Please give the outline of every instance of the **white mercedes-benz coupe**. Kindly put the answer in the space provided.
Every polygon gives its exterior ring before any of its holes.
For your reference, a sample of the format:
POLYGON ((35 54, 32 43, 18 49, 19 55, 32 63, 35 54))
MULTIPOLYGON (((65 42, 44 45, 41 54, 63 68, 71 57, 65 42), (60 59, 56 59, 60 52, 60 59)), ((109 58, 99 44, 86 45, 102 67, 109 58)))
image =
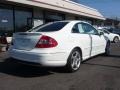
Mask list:
POLYGON ((12 43, 9 49, 9 51, 10 57, 14 58, 17 61, 24 62, 22 63, 38 64, 41 66, 60 67, 66 67, 69 72, 73 72, 78 70, 80 67, 81 61, 83 61, 87 59, 96 55, 104 53, 107 55, 109 54, 110 42, 107 38, 104 37, 103 33, 102 33, 98 31, 91 25, 90 24, 83 21, 79 21, 75 20, 77 21, 59 21, 53 22, 40 26, 34 28, 26 32, 19 32, 14 34, 13 37, 12 43))

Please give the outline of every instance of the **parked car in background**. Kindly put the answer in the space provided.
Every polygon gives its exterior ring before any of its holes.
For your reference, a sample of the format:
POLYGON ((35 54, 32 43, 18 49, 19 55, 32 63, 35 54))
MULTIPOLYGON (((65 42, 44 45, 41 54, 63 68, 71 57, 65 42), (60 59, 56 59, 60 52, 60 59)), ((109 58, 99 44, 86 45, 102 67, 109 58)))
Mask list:
POLYGON ((110 28, 112 29, 108 29, 109 32, 114 33, 120 35, 120 29, 110 28))
POLYGON ((7 44, 6 36, 5 33, 0 32, 0 44, 7 44))
POLYGON ((6 36, 5 33, 1 32, 0 33, 0 53, 2 51, 6 51, 8 43, 7 42, 6 36))
POLYGON ((97 29, 99 30, 105 33, 104 34, 107 38, 108 36, 108 39, 112 42, 116 43, 120 41, 120 36, 117 34, 112 33, 110 32, 106 29, 97 29))
POLYGON ((32 62, 32 65, 37 64, 41 65, 42 66, 61 67, 63 66, 66 67, 69 72, 73 72, 78 70, 80 68, 81 62, 87 59, 96 55, 104 53, 107 55, 109 54, 110 42, 109 40, 105 38, 103 34, 98 32, 94 27, 87 23, 82 21, 59 21, 55 22, 52 22, 32 29, 27 32, 23 32, 15 33, 13 36, 13 40, 9 50, 10 57, 15 58, 15 60, 21 62, 26 63, 26 62, 31 64, 32 62))

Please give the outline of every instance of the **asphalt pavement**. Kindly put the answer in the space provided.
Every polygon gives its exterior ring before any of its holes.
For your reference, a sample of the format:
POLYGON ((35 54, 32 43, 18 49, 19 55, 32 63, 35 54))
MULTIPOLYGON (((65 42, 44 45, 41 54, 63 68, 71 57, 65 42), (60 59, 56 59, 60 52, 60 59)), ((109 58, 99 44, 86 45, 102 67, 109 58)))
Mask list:
POLYGON ((62 68, 47 68, 31 66, 24 65, 14 62, 13 63, 10 57, 9 59, 9 55, 5 52, 0 53, 0 90, 120 90, 120 43, 116 44, 112 44, 111 47, 111 53, 109 56, 99 55, 87 60, 81 64, 80 70, 74 73, 66 73, 64 69, 62 68))

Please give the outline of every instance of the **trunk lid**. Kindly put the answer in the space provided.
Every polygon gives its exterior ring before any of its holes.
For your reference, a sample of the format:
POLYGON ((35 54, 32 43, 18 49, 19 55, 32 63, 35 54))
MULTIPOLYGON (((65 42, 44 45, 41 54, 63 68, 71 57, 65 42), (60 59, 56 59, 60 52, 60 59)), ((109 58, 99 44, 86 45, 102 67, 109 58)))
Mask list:
POLYGON ((24 50, 30 50, 34 49, 36 45, 40 38, 41 38, 42 34, 41 34, 37 32, 23 32, 19 33, 15 33, 13 36, 13 45, 15 49, 24 50))

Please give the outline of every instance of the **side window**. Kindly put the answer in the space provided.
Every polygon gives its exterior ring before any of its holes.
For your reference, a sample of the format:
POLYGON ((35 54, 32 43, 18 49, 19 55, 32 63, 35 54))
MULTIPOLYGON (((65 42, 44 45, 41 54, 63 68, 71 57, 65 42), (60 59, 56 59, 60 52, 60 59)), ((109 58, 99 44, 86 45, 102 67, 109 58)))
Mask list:
POLYGON ((98 32, 95 28, 88 24, 84 23, 83 22, 82 27, 87 35, 88 34, 98 35, 98 32))
POLYGON ((72 29, 72 33, 79 33, 78 24, 75 24, 72 29))
POLYGON ((84 31, 82 27, 82 24, 81 23, 77 23, 77 25, 76 23, 72 29, 72 32, 75 33, 84 33, 84 31))
POLYGON ((79 32, 82 34, 84 34, 84 29, 83 31, 82 24, 80 22, 78 25, 79 32))

